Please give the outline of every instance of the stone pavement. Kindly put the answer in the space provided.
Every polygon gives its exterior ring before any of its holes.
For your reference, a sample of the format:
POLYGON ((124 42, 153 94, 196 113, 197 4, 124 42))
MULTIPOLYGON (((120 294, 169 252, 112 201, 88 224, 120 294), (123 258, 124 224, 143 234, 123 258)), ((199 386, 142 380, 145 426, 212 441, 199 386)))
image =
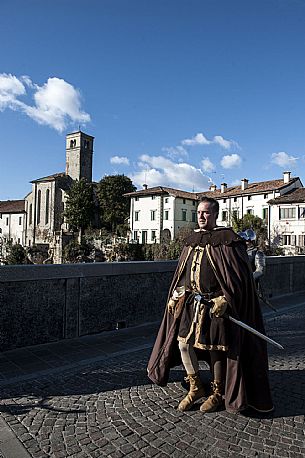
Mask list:
MULTIPOLYGON (((0 457, 14 458, 33 457, 130 457, 227 457, 231 456, 286 457, 305 457, 305 353, 305 294, 277 299, 278 313, 264 309, 267 332, 270 337, 278 341, 285 347, 284 351, 269 346, 270 378, 276 411, 270 416, 261 417, 249 414, 230 414, 225 411, 203 415, 196 406, 191 412, 181 413, 174 409, 185 393, 181 385, 184 374, 180 366, 171 371, 170 383, 164 388, 152 385, 146 375, 146 365, 157 328, 155 323, 56 343, 20 349, 3 353, 0 358, 0 457)), ((204 383, 208 386, 210 379, 208 368, 201 366, 204 383)))

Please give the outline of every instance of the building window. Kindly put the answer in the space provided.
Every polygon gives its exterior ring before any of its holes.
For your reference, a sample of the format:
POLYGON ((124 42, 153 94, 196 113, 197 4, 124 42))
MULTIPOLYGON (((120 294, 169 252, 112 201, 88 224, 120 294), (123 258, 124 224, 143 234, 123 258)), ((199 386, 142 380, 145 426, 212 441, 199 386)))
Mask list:
POLYGON ((139 211, 135 211, 135 221, 139 221, 139 211))
POLYGON ((300 207, 299 212, 300 210, 300 218, 305 218, 305 207, 300 207))
POLYGON ((196 222, 196 212, 194 211, 192 211, 192 222, 196 222))
POLYGON ((32 204, 30 204, 29 211, 29 225, 33 224, 32 223, 32 204))
POLYGON ((233 201, 236 202, 237 202, 237 197, 234 197, 233 201))
POLYGON ((138 241, 138 231, 134 231, 134 240, 137 241, 138 241))
POLYGON ((226 211, 222 211, 222 221, 227 221, 228 219, 228 212, 226 211))
POLYGON ((291 235, 283 235, 283 245, 291 245, 291 235))
POLYGON ((187 211, 186 210, 182 210, 182 221, 186 221, 187 211))
POLYGON ((6 218, 6 224, 8 227, 9 223, 9 218, 6 218))
POLYGON ((224 197, 223 202, 224 203, 226 203, 226 199, 224 197))
POLYGON ((165 203, 168 203, 169 202, 169 198, 165 198, 165 203))
POLYGON ((248 201, 252 200, 252 196, 250 194, 248 197, 248 201))
POLYGON ((236 220, 238 219, 238 210, 233 210, 232 213, 233 218, 236 220))
POLYGON ((49 189, 47 189, 46 194, 46 198, 45 215, 45 224, 48 224, 49 220, 49 207, 50 193, 49 189))
POLYGON ((19 217, 19 225, 22 225, 22 217, 19 217))
POLYGON ((155 200, 156 198, 156 196, 154 194, 152 197, 152 200, 155 200))
POLYGON ((262 212, 262 216, 265 223, 269 222, 268 221, 268 208, 263 208, 262 212))
POLYGON ((151 232, 151 240, 154 241, 156 240, 156 232, 157 231, 153 230, 151 232))
POLYGON ((169 218, 169 212, 170 211, 166 210, 164 212, 164 220, 168 220, 169 218))
POLYGON ((296 213, 296 209, 295 207, 291 208, 286 208, 280 207, 280 219, 295 219, 296 213))
POLYGON ((264 194, 264 199, 267 199, 268 198, 268 194, 266 194, 268 193, 264 194))
POLYGON ((17 243, 20 244, 20 239, 19 237, 17 243))
POLYGON ((139 201, 139 197, 137 195, 135 198, 135 201, 139 201))
POLYGON ((246 213, 247 211, 247 215, 248 214, 252 215, 253 213, 253 209, 247 209, 246 213))
POLYGON ((196 202, 194 199, 192 202, 193 206, 195 206, 196 202))
POLYGON ((38 191, 37 204, 37 224, 41 223, 40 222, 41 206, 41 190, 38 191))
POLYGON ((2 228, 0 228, 0 235, 2 232, 2 228))
POLYGON ((142 244, 146 244, 147 242, 147 231, 142 231, 142 244))
POLYGON ((31 240, 28 241, 28 246, 31 246, 31 240))
POLYGON ((156 217, 156 210, 151 210, 151 221, 155 221, 156 217))
POLYGON ((298 245, 302 247, 304 247, 305 245, 305 235, 299 235, 298 238, 298 245))
POLYGON ((183 204, 186 204, 186 199, 183 199, 183 204))

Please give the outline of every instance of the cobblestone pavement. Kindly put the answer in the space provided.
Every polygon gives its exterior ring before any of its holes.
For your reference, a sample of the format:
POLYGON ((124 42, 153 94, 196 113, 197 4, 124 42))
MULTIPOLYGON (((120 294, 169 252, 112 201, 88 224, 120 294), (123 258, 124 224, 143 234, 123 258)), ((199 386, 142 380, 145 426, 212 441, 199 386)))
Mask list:
MULTIPOLYGON (((266 320, 267 334, 285 346, 284 352, 270 346, 270 378, 276 410, 271 416, 262 418, 249 414, 230 414, 225 411, 204 415, 196 408, 188 413, 181 413, 174 409, 185 393, 181 385, 183 374, 181 368, 172 369, 170 383, 164 388, 152 385, 146 377, 146 365, 150 350, 146 349, 106 360, 27 381, 17 383, 0 388, 1 400, 1 415, 24 447, 24 456, 41 457, 105 457, 118 458, 126 456, 130 458, 147 457, 227 457, 231 456, 286 457, 305 457, 305 429, 304 424, 305 402, 305 332, 304 328, 305 316, 304 307, 298 307, 276 315, 271 313, 266 320)), ((209 384, 209 373, 203 365, 202 372, 205 384, 209 384)))

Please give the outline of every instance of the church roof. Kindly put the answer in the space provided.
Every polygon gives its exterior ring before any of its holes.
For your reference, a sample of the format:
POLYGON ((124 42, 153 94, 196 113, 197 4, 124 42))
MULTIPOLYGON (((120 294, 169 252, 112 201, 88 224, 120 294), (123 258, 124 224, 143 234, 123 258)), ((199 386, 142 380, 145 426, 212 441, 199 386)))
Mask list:
POLYGON ((58 173, 44 177, 36 179, 37 180, 32 180, 31 183, 43 182, 54 181, 58 178, 68 177, 67 176, 64 171, 60 173, 58 173))
POLYGON ((25 200, 9 200, 5 201, 0 201, 0 213, 21 213, 25 212, 25 200))

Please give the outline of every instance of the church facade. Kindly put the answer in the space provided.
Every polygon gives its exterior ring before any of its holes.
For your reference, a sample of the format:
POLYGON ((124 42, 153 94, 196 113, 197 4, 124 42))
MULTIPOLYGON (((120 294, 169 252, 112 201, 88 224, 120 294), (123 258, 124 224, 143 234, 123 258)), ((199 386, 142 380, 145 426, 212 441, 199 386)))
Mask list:
POLYGON ((61 262, 63 240, 68 231, 67 225, 64 221, 63 214, 68 191, 74 180, 79 180, 84 177, 88 182, 92 182, 92 165, 94 137, 80 131, 71 133, 66 136, 66 170, 63 172, 36 179, 32 181, 32 190, 25 198, 25 210, 26 214, 24 244, 28 247, 35 245, 46 249, 54 262, 59 263, 61 262))

